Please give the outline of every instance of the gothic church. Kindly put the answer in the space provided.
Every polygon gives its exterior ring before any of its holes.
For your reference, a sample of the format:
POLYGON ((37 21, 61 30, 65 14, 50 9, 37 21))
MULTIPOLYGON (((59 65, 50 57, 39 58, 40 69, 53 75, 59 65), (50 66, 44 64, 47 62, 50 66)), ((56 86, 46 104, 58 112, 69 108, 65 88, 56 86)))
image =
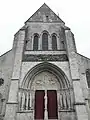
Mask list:
POLYGON ((65 26, 65 23, 44 3, 25 23, 25 25, 20 29, 18 31, 14 36, 13 46, 11 50, 0 56, 0 120, 90 120, 90 59, 83 56, 78 53, 76 49, 74 35, 71 31, 69 27, 65 26))

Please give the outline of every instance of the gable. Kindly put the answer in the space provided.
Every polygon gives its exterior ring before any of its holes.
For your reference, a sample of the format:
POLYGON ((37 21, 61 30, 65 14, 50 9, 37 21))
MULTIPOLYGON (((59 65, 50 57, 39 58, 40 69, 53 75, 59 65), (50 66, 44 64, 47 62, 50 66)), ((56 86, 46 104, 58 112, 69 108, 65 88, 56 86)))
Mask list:
POLYGON ((56 15, 45 3, 32 15, 26 22, 54 22, 65 23, 59 18, 60 17, 56 15))

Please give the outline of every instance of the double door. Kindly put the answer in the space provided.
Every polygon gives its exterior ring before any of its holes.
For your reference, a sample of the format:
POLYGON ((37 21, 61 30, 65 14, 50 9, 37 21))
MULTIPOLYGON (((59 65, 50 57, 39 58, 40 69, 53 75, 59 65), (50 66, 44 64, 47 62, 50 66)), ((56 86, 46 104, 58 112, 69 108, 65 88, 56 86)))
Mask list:
POLYGON ((35 95, 35 119, 45 119, 45 112, 47 112, 47 118, 50 119, 58 119, 58 113, 57 98, 57 94, 56 90, 47 90, 47 92, 46 94, 44 90, 36 90, 35 95))

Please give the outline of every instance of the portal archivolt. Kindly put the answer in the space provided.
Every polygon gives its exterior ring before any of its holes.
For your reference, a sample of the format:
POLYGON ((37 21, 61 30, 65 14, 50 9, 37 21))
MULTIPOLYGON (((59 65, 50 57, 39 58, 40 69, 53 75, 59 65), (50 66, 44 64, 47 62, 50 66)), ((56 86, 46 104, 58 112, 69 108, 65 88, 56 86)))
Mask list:
POLYGON ((30 83, 32 83, 34 77, 38 74, 44 71, 51 73, 55 76, 56 76, 60 86, 60 90, 62 88, 70 88, 71 86, 70 82, 65 74, 60 68, 55 65, 50 63, 44 62, 45 63, 41 63, 32 68, 26 75, 24 78, 23 83, 22 81, 22 86, 20 87, 25 88, 27 88, 25 89, 30 88, 29 84, 30 86, 30 83))
POLYGON ((57 119, 59 114, 60 110, 66 111, 70 110, 69 111, 73 109, 73 91, 71 87, 70 83, 63 71, 61 69, 50 63, 42 63, 38 65, 37 65, 28 72, 23 81, 22 86, 19 90, 19 107, 20 111, 30 110, 34 110, 34 115, 35 119, 57 119), (40 103, 39 107, 41 104, 40 110, 38 106, 39 103, 40 103), (40 100, 42 102, 39 102, 40 100), (55 108, 52 108, 53 107, 55 108))

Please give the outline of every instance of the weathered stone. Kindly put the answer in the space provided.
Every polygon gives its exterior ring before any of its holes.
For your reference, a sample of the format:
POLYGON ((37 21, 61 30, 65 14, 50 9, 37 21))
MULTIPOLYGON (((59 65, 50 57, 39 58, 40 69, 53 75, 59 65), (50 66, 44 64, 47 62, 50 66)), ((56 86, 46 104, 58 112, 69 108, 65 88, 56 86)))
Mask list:
MULTIPOLYGON (((24 26, 15 34, 12 51, 11 50, 0 57, 0 120, 35 120, 35 105, 37 105, 35 96, 37 90, 45 92, 43 97, 44 101, 44 120, 48 120, 49 108, 49 102, 48 90, 49 92, 53 91, 56 95, 57 111, 57 116, 58 120, 90 120, 90 90, 89 86, 90 78, 90 59, 87 58, 77 53, 74 36, 68 27, 66 27, 64 22, 45 4, 43 4, 38 11, 34 14, 26 21, 24 26), (38 33, 38 42, 37 46, 38 50, 36 52, 33 46, 34 46, 34 35, 38 33), (53 50, 52 35, 54 34, 56 38, 54 43, 57 43, 55 50, 53 50), (43 36, 42 38, 43 33, 46 33, 44 37, 45 44, 43 41, 43 36), (43 46, 47 48, 47 50, 43 51, 43 46)), ((53 102, 52 108, 56 102, 53 102)), ((52 99, 53 101, 53 97, 51 95, 52 99)))
POLYGON ((32 55, 28 54, 30 55, 24 55, 22 61, 25 62, 29 61, 27 62, 32 61, 68 61, 67 55, 63 54, 59 55, 49 55, 51 54, 47 55, 39 55, 41 54, 37 55, 32 55))

